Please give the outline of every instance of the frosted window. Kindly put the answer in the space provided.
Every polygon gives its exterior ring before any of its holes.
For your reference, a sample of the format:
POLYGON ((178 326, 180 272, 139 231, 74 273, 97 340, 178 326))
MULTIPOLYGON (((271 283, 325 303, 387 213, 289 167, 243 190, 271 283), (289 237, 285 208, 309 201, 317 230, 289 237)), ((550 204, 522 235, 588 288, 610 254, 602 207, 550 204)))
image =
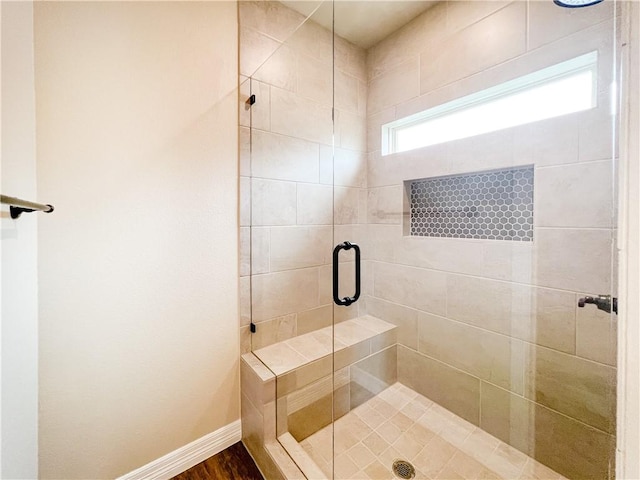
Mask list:
POLYGON ((399 120, 383 125, 383 154, 397 153, 449 141, 473 136, 593 108, 596 104, 597 52, 590 53, 496 86, 399 120))

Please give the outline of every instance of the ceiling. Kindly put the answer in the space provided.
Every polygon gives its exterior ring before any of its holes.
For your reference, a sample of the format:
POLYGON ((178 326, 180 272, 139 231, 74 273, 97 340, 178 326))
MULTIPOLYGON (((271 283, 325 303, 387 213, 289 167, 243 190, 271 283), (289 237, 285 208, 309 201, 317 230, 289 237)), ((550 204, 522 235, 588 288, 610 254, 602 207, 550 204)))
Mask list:
MULTIPOLYGON (((426 10, 438 2, 433 0, 415 0, 411 1, 399 0, 335 0, 335 33, 341 37, 362 48, 367 49, 376 44, 426 10)), ((323 2, 318 9, 319 1, 280 0, 283 4, 307 16, 315 12, 312 19, 327 29, 331 29, 333 13, 331 7, 331 2, 323 2)))

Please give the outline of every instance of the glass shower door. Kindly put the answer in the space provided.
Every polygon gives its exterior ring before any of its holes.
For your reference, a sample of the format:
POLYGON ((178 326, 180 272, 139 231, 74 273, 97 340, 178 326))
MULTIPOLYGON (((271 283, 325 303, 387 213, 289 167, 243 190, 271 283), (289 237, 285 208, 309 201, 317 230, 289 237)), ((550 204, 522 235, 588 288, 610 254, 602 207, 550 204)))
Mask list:
POLYGON ((277 440, 300 470, 311 479, 333 474, 333 430, 325 431, 313 450, 318 456, 314 461, 309 457, 304 439, 328 426, 331 430, 333 418, 333 348, 332 335, 333 315, 331 287, 333 236, 333 77, 332 2, 240 2, 241 40, 245 45, 246 57, 258 64, 247 79, 250 119, 245 145, 250 145, 243 177, 249 213, 245 221, 245 243, 250 246, 250 268, 247 273, 250 307, 248 315, 252 353, 275 375, 275 409, 262 415, 264 421, 274 414, 272 430, 264 435, 277 440))
MULTIPOLYGON (((616 62, 616 2, 608 1, 588 8, 568 10, 549 2, 405 2, 348 2, 335 4, 335 54, 336 141, 334 169, 334 243, 356 242, 362 251, 362 298, 350 306, 334 306, 335 384, 334 471, 337 478, 497 478, 613 478, 615 470, 616 338, 615 289, 616 175, 617 146, 614 89, 616 62), (460 115, 491 104, 504 104, 500 119, 476 116, 481 132, 464 134, 460 115), (575 93, 552 96, 551 92, 577 76, 586 80, 587 101, 561 111, 575 93), (510 103, 530 87, 534 93, 544 86, 551 87, 532 104, 510 103), (421 123, 414 148, 401 148, 399 135, 421 123), (365 108, 348 103, 355 84, 365 108), (371 28, 355 35, 357 24, 376 24, 376 39, 371 28), (524 121, 518 113, 524 107, 535 118, 524 121), (384 24, 399 21, 383 34, 384 24)), ((340 253, 340 298, 354 293, 354 259, 348 251, 340 253)))
POLYGON ((256 102, 248 106, 241 180, 244 193, 243 242, 249 246, 242 281, 246 299, 243 313, 253 352, 276 377, 273 435, 307 478, 569 478, 615 478, 616 331, 615 282, 617 115, 612 108, 617 69, 617 2, 611 0, 583 9, 564 9, 547 0, 521 2, 241 2, 241 43, 255 56, 243 90, 256 102), (587 90, 587 101, 557 113, 570 96, 547 93, 577 75, 587 90), (521 94, 550 86, 534 103, 511 103, 521 94), (525 120, 517 112, 557 111, 525 120), (484 109, 502 105, 498 123, 484 109), (463 114, 471 117, 474 130, 461 128, 463 114))

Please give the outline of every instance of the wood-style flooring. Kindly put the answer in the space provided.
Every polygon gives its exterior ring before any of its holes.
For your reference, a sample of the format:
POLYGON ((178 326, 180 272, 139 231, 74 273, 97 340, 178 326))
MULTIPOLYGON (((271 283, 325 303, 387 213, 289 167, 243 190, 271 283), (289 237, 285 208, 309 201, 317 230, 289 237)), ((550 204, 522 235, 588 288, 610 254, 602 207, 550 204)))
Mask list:
POLYGON ((254 461, 245 448, 242 442, 238 442, 219 453, 184 472, 172 478, 172 480, 264 480, 254 461))

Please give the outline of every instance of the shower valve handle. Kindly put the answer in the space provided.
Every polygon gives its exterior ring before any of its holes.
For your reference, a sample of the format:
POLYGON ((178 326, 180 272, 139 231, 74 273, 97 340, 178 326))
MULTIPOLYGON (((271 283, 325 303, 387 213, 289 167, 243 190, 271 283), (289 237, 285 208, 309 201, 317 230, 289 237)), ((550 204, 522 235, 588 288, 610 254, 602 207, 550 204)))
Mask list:
POLYGON ((583 308, 587 304, 594 304, 600 310, 610 313, 612 311, 617 314, 618 313, 617 304, 617 298, 613 297, 613 298, 609 295, 599 295, 595 297, 589 296, 579 298, 578 303, 578 307, 583 308))

